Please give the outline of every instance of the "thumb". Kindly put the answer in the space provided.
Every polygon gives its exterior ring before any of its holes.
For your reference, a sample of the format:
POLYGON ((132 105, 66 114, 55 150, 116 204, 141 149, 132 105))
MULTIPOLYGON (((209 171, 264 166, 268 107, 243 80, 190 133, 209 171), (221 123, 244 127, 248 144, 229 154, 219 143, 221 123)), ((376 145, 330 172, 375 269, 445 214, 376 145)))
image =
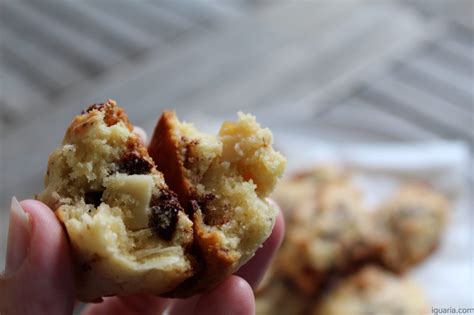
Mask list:
POLYGON ((20 203, 13 197, 11 207, 5 272, 0 278, 0 314, 72 314, 74 302, 74 277, 71 257, 67 240, 63 230, 53 211, 41 202, 33 200, 27 200, 20 203))

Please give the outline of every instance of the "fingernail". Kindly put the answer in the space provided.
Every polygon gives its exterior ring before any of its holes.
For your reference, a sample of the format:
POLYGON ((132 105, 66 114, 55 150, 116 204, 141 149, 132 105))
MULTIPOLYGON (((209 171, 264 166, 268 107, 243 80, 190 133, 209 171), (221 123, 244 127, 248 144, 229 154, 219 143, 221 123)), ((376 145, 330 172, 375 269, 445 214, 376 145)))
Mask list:
POLYGON ((4 275, 7 276, 14 274, 22 264, 27 255, 30 237, 30 220, 28 214, 23 209, 17 199, 13 196, 11 204, 9 226, 6 262, 4 275))

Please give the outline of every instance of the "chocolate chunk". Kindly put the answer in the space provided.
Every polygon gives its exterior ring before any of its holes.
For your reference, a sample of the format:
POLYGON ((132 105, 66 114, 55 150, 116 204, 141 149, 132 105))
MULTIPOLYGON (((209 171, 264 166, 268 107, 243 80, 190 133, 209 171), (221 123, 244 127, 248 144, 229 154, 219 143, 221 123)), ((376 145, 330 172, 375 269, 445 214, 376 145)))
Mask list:
POLYGON ((210 193, 206 194, 203 196, 199 196, 195 193, 193 193, 191 199, 187 205, 186 209, 186 213, 188 217, 192 218, 194 213, 200 209, 205 215, 209 202, 210 202, 217 198, 214 194, 210 193))
POLYGON ((195 148, 199 143, 199 140, 195 139, 191 140, 184 136, 181 137, 181 142, 185 144, 185 152, 183 162, 184 160, 184 166, 187 168, 191 168, 194 164, 198 162, 199 159, 194 152, 195 148))
POLYGON ((149 161, 143 157, 136 151, 133 151, 126 154, 122 159, 119 164, 119 172, 125 173, 129 175, 140 174, 149 174, 152 168, 153 168, 153 164, 149 161))
POLYGON ((91 112, 93 110, 102 110, 102 109, 105 105, 105 103, 95 103, 91 105, 86 109, 81 112, 81 114, 85 114, 91 112))
POLYGON ((88 191, 90 192, 86 192, 84 198, 86 204, 91 204, 97 207, 101 204, 102 194, 103 196, 103 191, 88 191))
POLYGON ((229 210, 229 205, 225 203, 220 205, 217 205, 212 203, 217 197, 213 193, 209 193, 202 196, 196 198, 190 201, 190 205, 187 213, 189 217, 193 217, 194 212, 200 210, 203 215, 203 220, 205 224, 213 226, 220 225, 224 224, 230 221, 231 218, 229 210))
MULTIPOLYGON (((216 199, 216 196, 214 194, 210 193, 209 193, 202 196, 196 198, 196 202, 198 206, 201 210, 203 214, 206 214, 207 210, 209 206, 209 203, 215 199, 216 199)), ((194 212, 196 211, 193 208, 194 212)))
POLYGON ((204 208, 210 202, 216 199, 216 196, 214 194, 210 193, 206 194, 198 200, 199 205, 204 208))
POLYGON ((178 212, 181 208, 181 207, 176 195, 172 192, 168 190, 162 189, 160 198, 153 198, 150 205, 150 216, 148 225, 152 230, 155 233, 164 240, 169 241, 171 240, 176 228, 178 220, 178 212))
POLYGON ((81 272, 85 273, 90 271, 91 269, 92 271, 92 266, 91 268, 90 264, 86 263, 82 263, 80 266, 80 268, 81 272))

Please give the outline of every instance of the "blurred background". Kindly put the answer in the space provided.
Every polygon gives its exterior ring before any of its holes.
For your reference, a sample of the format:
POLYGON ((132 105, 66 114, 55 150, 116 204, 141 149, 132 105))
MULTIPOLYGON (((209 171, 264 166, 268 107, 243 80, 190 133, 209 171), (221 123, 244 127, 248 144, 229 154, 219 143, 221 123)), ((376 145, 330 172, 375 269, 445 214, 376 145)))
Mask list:
MULTIPOLYGON (((111 98, 126 109, 133 123, 151 131, 161 110, 167 108, 176 110, 179 116, 203 126, 224 119, 234 118, 238 110, 254 113, 262 124, 293 137, 303 136, 335 143, 356 142, 407 142, 448 139, 460 141, 471 150, 474 138, 474 1, 464 0, 402 1, 338 0, 334 1, 184 0, 143 1, 109 0, 58 1, 48 0, 3 0, 0 5, 0 206, 0 258, 5 250, 9 203, 12 195, 22 198, 30 197, 41 190, 48 155, 60 141, 70 120, 88 104, 111 98)), ((464 173, 472 197, 472 168, 464 173)), ((472 214, 468 221, 472 228, 472 214)))

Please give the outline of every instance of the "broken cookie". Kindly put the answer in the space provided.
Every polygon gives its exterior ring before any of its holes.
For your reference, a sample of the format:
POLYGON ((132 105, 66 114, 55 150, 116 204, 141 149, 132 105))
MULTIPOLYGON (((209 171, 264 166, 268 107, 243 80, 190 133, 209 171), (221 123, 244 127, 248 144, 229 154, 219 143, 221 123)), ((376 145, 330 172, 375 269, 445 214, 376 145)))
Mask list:
POLYGON ((52 208, 65 227, 72 246, 77 275, 77 298, 83 301, 96 301, 105 296, 145 293, 182 297, 207 290, 230 274, 251 257, 271 232, 277 212, 265 200, 283 171, 285 159, 271 148, 271 134, 269 130, 260 128, 253 117, 242 115, 237 123, 225 123, 217 137, 201 134, 188 124, 181 124, 176 119, 164 128, 162 122, 173 115, 165 112, 158 126, 148 151, 137 135, 132 132, 133 128, 123 110, 110 100, 105 103, 92 105, 75 118, 68 128, 61 144, 50 156, 45 181, 45 189, 37 198, 52 208))

